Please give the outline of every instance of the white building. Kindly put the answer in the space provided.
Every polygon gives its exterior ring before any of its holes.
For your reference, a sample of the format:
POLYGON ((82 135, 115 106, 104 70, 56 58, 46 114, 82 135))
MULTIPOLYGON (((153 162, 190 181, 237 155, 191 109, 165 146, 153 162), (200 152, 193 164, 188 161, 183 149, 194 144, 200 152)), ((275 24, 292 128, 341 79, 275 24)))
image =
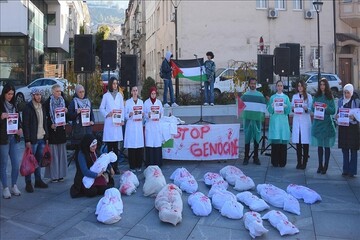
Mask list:
POLYGON ((35 1, 29 0, 13 0, 11 1, 0 1, 0 52, 1 80, 13 80, 15 85, 28 83, 32 80, 42 76, 64 77, 64 70, 63 65, 69 54, 71 47, 71 40, 75 34, 80 33, 80 26, 83 25, 85 30, 89 28, 90 19, 86 4, 82 1, 39 0, 35 1))

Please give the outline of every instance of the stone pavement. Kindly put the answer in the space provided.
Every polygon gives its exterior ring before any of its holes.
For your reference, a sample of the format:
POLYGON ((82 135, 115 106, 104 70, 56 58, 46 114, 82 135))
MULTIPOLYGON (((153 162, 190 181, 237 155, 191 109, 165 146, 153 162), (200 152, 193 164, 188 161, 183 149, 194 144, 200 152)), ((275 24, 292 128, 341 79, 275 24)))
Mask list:
MULTIPOLYGON (((23 194, 19 197, 14 196, 9 200, 1 198, 0 203, 0 236, 0 240, 15 239, 120 239, 126 240, 135 239, 170 239, 174 240, 197 239, 251 239, 243 220, 231 220, 221 216, 215 208, 208 217, 198 217, 194 215, 187 203, 188 194, 182 193, 184 206, 182 222, 176 226, 161 222, 158 216, 158 212, 154 207, 154 198, 144 197, 142 193, 144 178, 142 173, 138 174, 140 186, 135 194, 130 196, 122 196, 124 211, 119 222, 112 225, 105 225, 98 222, 94 213, 96 205, 101 197, 72 199, 69 194, 69 189, 72 183, 75 172, 75 164, 69 165, 67 178, 61 183, 49 183, 49 189, 35 189, 35 193, 25 193, 24 177, 19 176, 18 185, 23 194)), ((302 239, 306 240, 360 239, 360 176, 351 179, 342 177, 342 152, 336 148, 332 149, 329 169, 326 175, 317 174, 317 153, 316 148, 311 147, 308 167, 305 171, 295 169, 296 163, 296 152, 291 147, 288 151, 288 162, 285 168, 275 168, 270 165, 270 156, 260 155, 261 167, 251 163, 246 166, 242 165, 244 147, 241 143, 239 159, 219 163, 215 161, 165 161, 162 171, 168 183, 172 182, 169 178, 172 172, 179 167, 186 167, 199 183, 199 191, 207 194, 209 188, 204 185, 203 176, 208 171, 218 172, 223 167, 227 165, 235 165, 254 180, 255 184, 270 183, 284 189, 291 183, 308 186, 318 192, 322 196, 322 201, 312 205, 305 204, 300 199, 301 216, 285 212, 291 222, 299 228, 300 232, 296 235, 281 237, 278 231, 270 225, 268 221, 264 220, 264 225, 270 232, 256 239, 302 239)), ((225 123, 221 118, 205 118, 204 120, 225 123)), ((198 117, 184 119, 188 123, 196 122, 198 117)), ((128 166, 126 162, 121 162, 121 170, 127 170, 128 166)), ((119 187, 119 176, 116 176, 116 187, 119 187)), ((242 131, 240 141, 243 142, 244 135, 242 131)), ((229 187, 230 192, 237 193, 233 188, 229 187)), ((232 123, 237 118, 227 119, 232 123)), ((245 206, 244 213, 250 209, 245 206)))

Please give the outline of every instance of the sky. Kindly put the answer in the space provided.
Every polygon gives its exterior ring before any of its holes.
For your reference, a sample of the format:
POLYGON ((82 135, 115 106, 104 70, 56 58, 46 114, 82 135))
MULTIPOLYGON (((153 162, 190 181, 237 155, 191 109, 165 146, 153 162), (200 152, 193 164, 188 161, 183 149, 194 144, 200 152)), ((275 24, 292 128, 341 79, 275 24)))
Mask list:
POLYGON ((87 3, 92 4, 106 5, 109 6, 109 5, 116 6, 120 9, 121 8, 126 9, 128 5, 129 0, 87 0, 87 3))

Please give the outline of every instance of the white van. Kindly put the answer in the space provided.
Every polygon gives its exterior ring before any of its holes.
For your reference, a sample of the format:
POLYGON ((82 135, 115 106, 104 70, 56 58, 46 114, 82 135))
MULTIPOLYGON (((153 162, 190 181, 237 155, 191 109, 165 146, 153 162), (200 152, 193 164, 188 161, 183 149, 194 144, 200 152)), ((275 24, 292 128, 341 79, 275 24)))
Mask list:
MULTIPOLYGON (((247 82, 242 82, 241 86, 237 85, 235 86, 233 79, 235 74, 236 68, 218 68, 216 71, 215 75, 214 92, 215 98, 219 96, 221 93, 226 92, 235 92, 233 91, 239 92, 243 92, 246 90, 247 86, 247 82)), ((257 84, 257 88, 261 88, 261 84, 257 84)))

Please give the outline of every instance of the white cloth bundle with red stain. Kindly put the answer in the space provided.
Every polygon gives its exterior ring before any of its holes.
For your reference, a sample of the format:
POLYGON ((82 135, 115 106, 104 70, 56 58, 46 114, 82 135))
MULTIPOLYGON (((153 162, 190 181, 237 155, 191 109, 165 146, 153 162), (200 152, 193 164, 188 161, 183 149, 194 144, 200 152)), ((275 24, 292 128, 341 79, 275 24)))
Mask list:
POLYGON ((181 194, 182 196, 182 191, 174 184, 167 184, 166 187, 165 185, 157 195, 155 201, 155 207, 159 212, 159 217, 161 221, 170 223, 174 225, 175 227, 180 221, 181 223, 182 219, 183 204, 181 194))
POLYGON ((112 224, 118 222, 121 218, 121 216, 120 216, 123 212, 123 204, 120 193, 117 188, 110 188, 105 191, 104 196, 99 201, 97 205, 95 214, 97 215, 97 220, 105 224, 112 224))
POLYGON ((244 191, 249 190, 255 188, 255 184, 253 180, 249 177, 244 174, 240 169, 234 166, 228 165, 230 166, 226 166, 220 170, 220 175, 231 185, 233 185, 235 190, 240 191, 244 191))
POLYGON ((158 166, 154 165, 150 165, 144 170, 145 182, 143 186, 143 192, 144 196, 148 196, 155 197, 166 184, 166 181, 164 176, 161 170, 158 166))
POLYGON ((195 192, 188 197, 188 203, 191 207, 193 212, 196 216, 207 216, 211 213, 212 209, 211 201, 209 197, 200 192, 195 192))
POLYGON ((287 192, 293 196, 298 199, 303 199, 305 203, 310 204, 312 204, 318 201, 322 201, 322 199, 320 195, 315 191, 307 187, 299 185, 294 184, 290 184, 287 188, 287 192))
POLYGON ((232 193, 226 190, 217 187, 212 196, 212 203, 215 209, 217 209, 220 211, 221 215, 227 217, 231 219, 241 219, 243 216, 243 211, 244 207, 241 203, 237 202, 236 196, 232 193))
POLYGON ((182 190, 190 194, 196 192, 198 188, 198 184, 196 180, 193 175, 190 174, 186 168, 177 168, 172 174, 170 177, 171 180, 173 180, 175 185, 176 185, 182 190))
POLYGON ((261 199, 255 195, 248 191, 244 191, 246 192, 243 192, 236 194, 237 200, 245 204, 253 211, 259 212, 270 208, 270 206, 262 199, 261 199))
POLYGON ((139 185, 139 181, 136 175, 132 172, 128 170, 129 171, 125 171, 121 176, 120 181, 120 185, 119 190, 122 194, 131 195, 131 194, 136 192, 136 190, 139 185))
POLYGON ((288 235, 293 235, 299 232, 298 228, 290 222, 286 216, 282 212, 274 210, 271 210, 262 217, 262 219, 267 219, 273 227, 277 228, 280 233, 281 236, 288 235))
MULTIPOLYGON (((101 154, 101 155, 94 163, 90 168, 91 171, 96 173, 100 173, 101 172, 106 171, 109 164, 115 162, 117 159, 117 157, 115 153, 111 151, 112 152, 101 154)), ((82 180, 83 183, 86 188, 89 188, 94 184, 95 178, 88 177, 84 176, 82 180)))
POLYGON ((263 226, 263 221, 260 214, 256 212, 252 211, 251 211, 244 213, 244 222, 245 228, 249 230, 249 233, 252 238, 255 238, 261 236, 269 231, 263 226))

